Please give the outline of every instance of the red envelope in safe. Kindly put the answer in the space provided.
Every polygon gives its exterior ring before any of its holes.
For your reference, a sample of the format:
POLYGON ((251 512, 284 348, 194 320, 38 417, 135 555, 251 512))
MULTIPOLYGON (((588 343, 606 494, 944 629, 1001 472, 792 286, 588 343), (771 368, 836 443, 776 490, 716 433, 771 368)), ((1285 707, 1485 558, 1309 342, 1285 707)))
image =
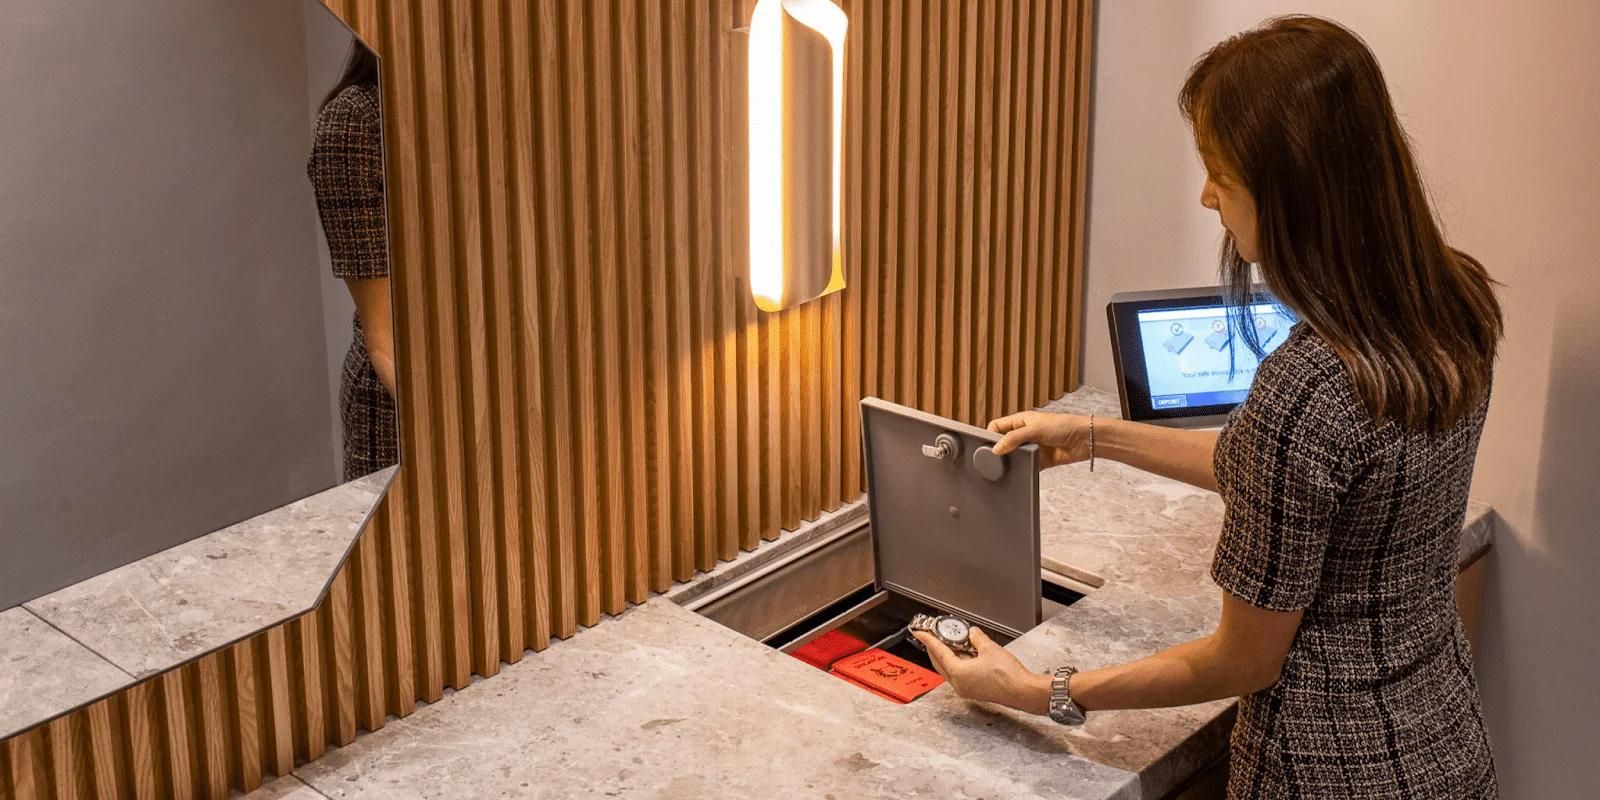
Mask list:
POLYGON ((793 651, 791 655, 825 671, 836 661, 846 656, 863 651, 867 647, 867 643, 839 630, 832 630, 793 651))
POLYGON ((843 659, 834 664, 833 672, 901 702, 908 703, 942 684, 944 679, 934 672, 880 649, 872 649, 843 659))

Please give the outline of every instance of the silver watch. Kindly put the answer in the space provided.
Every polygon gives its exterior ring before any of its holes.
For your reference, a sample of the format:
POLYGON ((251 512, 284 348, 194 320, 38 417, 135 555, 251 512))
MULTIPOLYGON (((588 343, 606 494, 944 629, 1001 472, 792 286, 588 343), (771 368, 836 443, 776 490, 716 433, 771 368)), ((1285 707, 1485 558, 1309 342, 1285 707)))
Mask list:
MULTIPOLYGON (((932 634, 955 652, 974 657, 977 652, 970 639, 971 625, 965 620, 952 615, 940 615, 918 614, 913 617, 908 626, 909 632, 922 631, 932 634)), ((914 637, 909 640, 921 650, 923 644, 914 637)))
POLYGON ((1056 669, 1053 675, 1048 712, 1049 717, 1054 721, 1063 725, 1074 726, 1084 724, 1085 714, 1073 701, 1070 694, 1070 677, 1077 672, 1076 667, 1064 666, 1056 669))

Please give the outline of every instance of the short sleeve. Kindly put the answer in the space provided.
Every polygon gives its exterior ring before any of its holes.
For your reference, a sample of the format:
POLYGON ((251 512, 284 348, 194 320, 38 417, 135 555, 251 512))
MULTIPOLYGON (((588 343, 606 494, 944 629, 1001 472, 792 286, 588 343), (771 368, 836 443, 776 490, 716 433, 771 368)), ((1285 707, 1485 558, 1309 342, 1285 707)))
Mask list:
POLYGON ((1218 441, 1215 467, 1226 511, 1212 569, 1212 577, 1222 588, 1254 606, 1280 612, 1308 608, 1316 599, 1329 538, 1347 487, 1343 417, 1328 396, 1329 371, 1290 359, 1264 361, 1246 402, 1234 412, 1218 441))
POLYGON ((331 100, 320 116, 308 169, 331 259, 333 275, 339 278, 380 278, 388 276, 386 213, 384 193, 381 123, 375 98, 362 87, 350 87, 331 100))

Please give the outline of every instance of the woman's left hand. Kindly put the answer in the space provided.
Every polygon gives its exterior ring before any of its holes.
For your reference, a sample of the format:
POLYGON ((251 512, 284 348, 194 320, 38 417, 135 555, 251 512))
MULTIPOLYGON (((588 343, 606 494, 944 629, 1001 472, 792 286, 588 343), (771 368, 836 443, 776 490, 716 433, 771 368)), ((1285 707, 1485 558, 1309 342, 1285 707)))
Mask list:
POLYGON ((922 631, 912 633, 925 647, 936 669, 960 697, 970 700, 1000 704, 1028 713, 1047 714, 1049 698, 1049 677, 1028 670, 1014 655, 992 640, 980 629, 972 628, 970 636, 978 655, 970 658, 961 657, 933 635, 922 631))

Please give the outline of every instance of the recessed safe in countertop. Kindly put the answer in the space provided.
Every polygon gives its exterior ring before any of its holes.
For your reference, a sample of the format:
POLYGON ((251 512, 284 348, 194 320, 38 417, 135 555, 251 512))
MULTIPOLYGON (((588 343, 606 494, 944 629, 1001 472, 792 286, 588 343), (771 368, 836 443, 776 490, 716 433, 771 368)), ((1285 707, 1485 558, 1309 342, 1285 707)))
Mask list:
POLYGON ((1003 458, 992 453, 997 434, 871 398, 862 402, 863 434, 868 479, 870 523, 815 543, 688 606, 707 617, 900 702, 908 702, 937 685, 936 676, 924 682, 913 680, 932 670, 928 657, 908 636, 906 626, 917 613, 950 613, 974 622, 998 642, 1007 643, 1083 596, 1068 578, 1041 573, 1037 449, 1029 445, 1003 458), (832 655, 825 664, 815 663, 813 642, 824 636, 832 640, 861 643, 832 655), (854 659, 883 661, 872 674, 850 674, 854 659))

